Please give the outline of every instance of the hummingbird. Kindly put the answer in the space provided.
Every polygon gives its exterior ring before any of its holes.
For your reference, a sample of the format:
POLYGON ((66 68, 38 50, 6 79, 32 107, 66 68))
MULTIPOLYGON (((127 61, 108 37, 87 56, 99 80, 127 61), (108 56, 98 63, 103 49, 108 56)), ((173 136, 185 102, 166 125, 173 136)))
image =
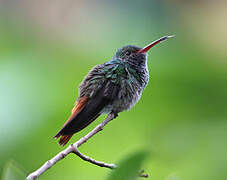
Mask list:
POLYGON ((165 36, 157 40, 142 48, 132 45, 128 45, 118 49, 116 53, 110 61, 97 65, 92 69, 90 71, 79 86, 79 96, 74 105, 71 115, 54 138, 60 138, 59 145, 64 146, 74 134, 80 131, 86 127, 101 115, 104 114, 108 114, 112 113, 116 118, 120 112, 131 109, 139 100, 145 87, 147 86, 149 79, 149 75, 147 63, 147 52, 154 46, 163 41, 174 36, 165 36))

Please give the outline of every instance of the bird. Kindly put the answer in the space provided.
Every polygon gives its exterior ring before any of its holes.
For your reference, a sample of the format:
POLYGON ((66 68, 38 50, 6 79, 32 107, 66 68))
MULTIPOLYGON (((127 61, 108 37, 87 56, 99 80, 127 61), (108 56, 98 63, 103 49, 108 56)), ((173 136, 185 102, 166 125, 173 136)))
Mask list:
POLYGON ((140 99, 144 89, 147 85, 149 80, 149 73, 147 63, 147 52, 154 46, 161 42, 175 36, 165 36, 157 40, 142 48, 132 45, 124 46, 118 50, 110 61, 95 66, 90 71, 79 86, 79 96, 74 105, 71 115, 60 130, 53 138, 60 138, 59 145, 64 146, 74 134, 80 131, 86 127, 101 115, 113 113, 116 118, 120 112, 131 109, 140 99))

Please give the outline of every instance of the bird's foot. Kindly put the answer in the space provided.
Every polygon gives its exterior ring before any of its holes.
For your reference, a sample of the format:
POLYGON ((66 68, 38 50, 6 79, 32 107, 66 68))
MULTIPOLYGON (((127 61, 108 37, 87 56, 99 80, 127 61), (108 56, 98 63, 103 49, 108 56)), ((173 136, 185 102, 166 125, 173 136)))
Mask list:
POLYGON ((118 117, 118 113, 112 112, 114 116, 113 120, 114 119, 118 117))

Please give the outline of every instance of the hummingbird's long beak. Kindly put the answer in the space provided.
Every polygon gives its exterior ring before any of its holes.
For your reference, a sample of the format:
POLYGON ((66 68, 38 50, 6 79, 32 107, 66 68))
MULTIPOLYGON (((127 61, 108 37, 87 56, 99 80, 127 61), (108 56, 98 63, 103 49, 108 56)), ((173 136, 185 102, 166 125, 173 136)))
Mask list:
POLYGON ((167 39, 174 37, 176 35, 173 35, 169 36, 165 36, 151 43, 142 49, 137 52, 138 53, 145 53, 154 46, 159 43, 167 39))

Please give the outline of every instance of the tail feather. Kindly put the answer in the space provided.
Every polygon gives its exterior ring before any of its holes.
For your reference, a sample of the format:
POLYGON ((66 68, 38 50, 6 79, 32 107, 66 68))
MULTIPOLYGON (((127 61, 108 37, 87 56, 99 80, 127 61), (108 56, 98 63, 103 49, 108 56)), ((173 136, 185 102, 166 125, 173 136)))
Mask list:
POLYGON ((73 110, 72 114, 66 122, 61 129, 56 135, 54 138, 59 138, 60 136, 59 145, 60 145, 64 146, 69 140, 72 136, 73 134, 78 132, 87 126, 96 119, 100 115, 101 115, 103 109, 106 105, 110 104, 117 95, 119 91, 120 87, 110 81, 103 85, 103 88, 99 89, 96 93, 94 97, 90 98, 89 98, 85 96, 81 97, 77 102, 73 110))
POLYGON ((69 141, 72 136, 73 135, 65 135, 61 137, 59 141, 58 140, 59 145, 63 146, 69 141))

